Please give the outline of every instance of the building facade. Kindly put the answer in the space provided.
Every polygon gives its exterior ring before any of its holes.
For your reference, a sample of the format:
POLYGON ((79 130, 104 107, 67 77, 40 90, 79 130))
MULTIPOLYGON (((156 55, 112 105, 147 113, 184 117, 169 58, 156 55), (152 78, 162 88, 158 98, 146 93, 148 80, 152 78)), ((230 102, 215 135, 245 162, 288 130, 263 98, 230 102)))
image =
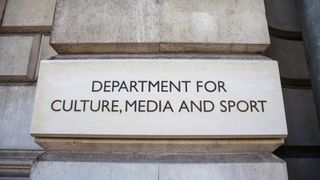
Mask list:
POLYGON ((232 0, 228 1, 162 0, 0 0, 0 179, 215 179, 319 179, 320 155, 319 95, 320 29, 320 3, 316 0, 232 0), (118 110, 116 102, 99 100, 99 98, 117 98, 125 102, 124 109, 118 110), (176 111, 172 104, 189 99, 191 104, 179 105, 176 111), (220 107, 205 98, 220 99, 220 107), (187 90, 194 82, 197 90, 187 90), (214 108, 220 111, 217 115, 212 115, 214 108))

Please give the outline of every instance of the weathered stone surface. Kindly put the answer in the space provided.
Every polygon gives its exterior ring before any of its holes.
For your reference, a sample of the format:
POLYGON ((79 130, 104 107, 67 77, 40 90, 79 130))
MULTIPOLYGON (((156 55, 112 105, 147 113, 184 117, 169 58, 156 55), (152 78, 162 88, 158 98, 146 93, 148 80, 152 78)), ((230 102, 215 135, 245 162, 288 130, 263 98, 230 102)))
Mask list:
POLYGON ((68 0, 66 1, 58 0, 54 23, 53 27, 51 43, 58 53, 85 53, 118 52, 159 52, 159 46, 159 25, 158 6, 156 0, 141 0, 139 1, 125 0, 118 1, 110 0, 103 1, 99 0, 85 1, 87 0, 68 0), (83 16, 78 16, 80 12, 83 16))
POLYGON ((226 140, 176 140, 178 139, 167 140, 151 139, 153 140, 121 139, 92 139, 54 138, 36 138, 36 142, 42 146, 47 152, 70 152, 74 153, 78 152, 85 153, 204 153, 271 153, 283 143, 283 139, 248 139, 226 140))
POLYGON ((269 37, 263 0, 240 0, 242 1, 234 0, 223 1, 219 0, 169 0, 160 0, 160 52, 240 52, 255 53, 263 51, 269 44, 269 37))
POLYGON ((43 158, 33 165, 30 180, 55 179, 89 179, 93 177, 96 179, 105 179, 116 180, 120 179, 155 180, 164 180, 169 179, 173 180, 188 179, 193 179, 204 180, 211 179, 228 180, 232 179, 247 180, 253 180, 257 179, 266 180, 272 179, 277 180, 287 180, 287 172, 285 162, 270 154, 260 155, 241 155, 237 154, 229 155, 198 155, 194 154, 184 155, 163 155, 159 156, 141 155, 120 155, 88 156, 74 155, 68 156, 60 155, 59 158, 49 157, 49 159, 43 158))
MULTIPOLYGON (((0 0, 0 22, 2 21, 3 13, 5 8, 6 2, 6 0, 0 0)), ((0 23, 0 28, 1 28, 1 24, 0 23)))
POLYGON ((51 43, 56 51, 63 54, 76 53, 132 53, 147 52, 151 53, 162 52, 240 52, 255 53, 263 51, 269 45, 269 38, 263 0, 256 0, 253 2, 249 0, 235 1, 237 0, 221 1, 217 0, 209 1, 201 1, 173 0, 167 1, 147 0, 137 1, 127 0, 117 1, 109 0, 105 1, 95 0, 88 2, 84 0, 58 0, 54 23, 53 27, 51 43), (82 16, 77 15, 81 12, 82 16))
POLYGON ((299 22, 299 18, 297 14, 297 10, 296 5, 294 0, 265 0, 266 11, 268 23, 269 26, 276 29, 286 31, 296 32, 300 32, 301 30, 300 24, 299 22))
POLYGON ((307 63, 304 49, 303 42, 301 41, 286 40, 271 36, 271 47, 267 50, 266 54, 267 56, 276 60, 279 62, 280 73, 281 77, 291 79, 308 79, 309 75, 307 63))
POLYGON ((18 0, 8 0, 6 7, 5 13, 3 17, 1 32, 50 32, 52 24, 55 6, 56 0, 22 0, 24 1, 18 0))
POLYGON ((35 86, 23 86, 0 86, 0 130, 0 149, 38 149, 36 150, 42 149, 34 142, 34 138, 30 136, 29 132, 30 128, 34 99, 35 90, 35 86))
POLYGON ((320 146, 320 132, 316 114, 312 91, 311 89, 292 89, 284 88, 283 91, 284 99, 288 128, 288 136, 285 142, 286 145, 301 146, 320 146))
POLYGON ((40 39, 41 39, 39 35, 21 35, 5 36, 1 35, 0 38, 0 80, 9 81, 30 81, 34 80, 38 61, 39 49, 40 43, 40 39))
POLYGON ((285 162, 286 160, 288 171, 288 175, 290 180, 300 180, 304 179, 313 180, 319 179, 320 175, 319 169, 320 165, 320 158, 311 157, 309 158, 303 158, 299 157, 301 158, 284 158, 285 162))

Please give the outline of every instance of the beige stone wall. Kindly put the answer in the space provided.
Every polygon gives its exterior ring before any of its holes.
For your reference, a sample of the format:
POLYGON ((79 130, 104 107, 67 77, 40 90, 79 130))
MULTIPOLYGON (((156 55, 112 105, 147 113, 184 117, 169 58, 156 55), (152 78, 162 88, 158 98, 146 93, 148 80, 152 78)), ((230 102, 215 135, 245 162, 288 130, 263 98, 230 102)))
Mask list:
POLYGON ((34 138, 30 136, 29 131, 31 123, 37 75, 39 61, 42 59, 48 59, 57 53, 50 47, 48 38, 50 34, 51 30, 55 6, 55 0, 0 0, 0 20, 1 24, 0 29, 0 179, 5 178, 27 178, 31 170, 31 165, 37 156, 41 153, 42 149, 39 145, 35 143, 34 138))
MULTIPOLYGON (((284 145, 275 153, 287 161, 289 174, 292 179, 296 177, 304 177, 311 178, 316 177, 317 169, 320 165, 319 158, 309 158, 314 156, 319 157, 320 135, 318 122, 316 116, 307 65, 302 44, 301 31, 296 19, 289 19, 296 16, 291 4, 287 6, 274 4, 279 1, 265 0, 268 18, 268 26, 263 17, 265 12, 263 1, 257 0, 204 1, 170 0, 146 0, 140 1, 126 0, 118 1, 126 4, 122 6, 112 1, 58 0, 57 22, 53 21, 55 14, 56 0, 0 0, 0 148, 0 179, 5 176, 25 178, 29 176, 31 165, 37 155, 42 152, 42 148, 35 143, 33 138, 29 134, 39 63, 42 59, 47 59, 58 54, 49 44, 52 31, 51 43, 61 53, 161 53, 166 52, 177 53, 203 53, 214 54, 218 52, 227 54, 234 53, 253 53, 257 55, 264 51, 270 42, 271 46, 264 54, 279 61, 289 131, 289 135, 284 145), (214 11, 214 2, 220 2, 228 11, 214 11), (204 21, 212 17, 218 18, 218 13, 225 18, 210 24, 204 21), (285 10, 274 9, 274 6, 289 8, 290 13, 284 13, 285 10), (111 10, 100 5, 107 2, 111 5, 111 10), (259 25, 255 23, 257 19, 263 20, 259 25), (134 11, 127 10, 134 6, 134 11), (219 24, 221 25, 219 29, 214 28, 219 24), (258 13, 252 17, 250 13, 258 13), (269 30, 271 35, 271 41, 269 40, 269 30)), ((166 54, 167 58, 177 57, 177 54, 166 54)), ((65 167, 58 163, 54 166, 58 169, 65 167)), ((122 54, 121 57, 128 58, 129 54, 122 54)), ((38 168, 35 173, 42 172, 38 168)), ((41 166, 48 166, 44 162, 41 166)), ((65 168, 70 168, 68 163, 65 168)))

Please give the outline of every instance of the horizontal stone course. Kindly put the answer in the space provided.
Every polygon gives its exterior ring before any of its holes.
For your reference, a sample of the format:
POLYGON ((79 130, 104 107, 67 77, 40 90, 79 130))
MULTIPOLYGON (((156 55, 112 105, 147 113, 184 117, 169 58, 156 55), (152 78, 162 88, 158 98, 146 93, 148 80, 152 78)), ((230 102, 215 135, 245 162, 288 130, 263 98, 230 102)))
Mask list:
POLYGON ((209 140, 205 139, 191 140, 186 139, 182 140, 173 139, 169 140, 153 139, 154 140, 140 139, 113 139, 75 138, 36 138, 36 142, 41 145, 42 148, 48 152, 56 152, 61 153, 65 152, 70 153, 120 153, 153 153, 151 154, 160 153, 200 153, 204 154, 217 153, 271 153, 283 143, 283 139, 247 139, 225 140, 209 140))
POLYGON ((223 1, 216 0, 210 1, 203 1, 171 0, 167 1, 163 0, 147 0, 137 1, 129 0, 115 1, 111 0, 103 1, 95 0, 88 2, 84 0, 58 0, 57 5, 51 40, 51 45, 55 48, 57 52, 62 54, 79 53, 146 53, 169 52, 231 52, 259 53, 269 46, 269 38, 263 0, 252 1, 248 0, 236 1, 237 0, 223 1), (81 12, 82 16, 78 15, 81 12))
POLYGON ((0 148, 0 179, 13 180, 27 180, 30 174, 31 170, 31 165, 42 152, 42 151, 19 150, 1 150, 0 148))

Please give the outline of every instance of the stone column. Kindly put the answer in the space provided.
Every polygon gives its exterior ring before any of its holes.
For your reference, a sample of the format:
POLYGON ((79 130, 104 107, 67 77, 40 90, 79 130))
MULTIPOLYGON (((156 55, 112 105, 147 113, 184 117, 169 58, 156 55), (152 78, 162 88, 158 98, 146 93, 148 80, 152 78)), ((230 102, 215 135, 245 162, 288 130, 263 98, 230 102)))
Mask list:
POLYGON ((316 0, 296 0, 300 17, 300 22, 302 26, 302 30, 303 34, 304 44, 306 51, 311 79, 313 92, 317 109, 318 119, 319 121, 320 113, 320 68, 320 33, 319 35, 320 27, 319 21, 320 15, 319 9, 320 7, 320 2, 316 0))

